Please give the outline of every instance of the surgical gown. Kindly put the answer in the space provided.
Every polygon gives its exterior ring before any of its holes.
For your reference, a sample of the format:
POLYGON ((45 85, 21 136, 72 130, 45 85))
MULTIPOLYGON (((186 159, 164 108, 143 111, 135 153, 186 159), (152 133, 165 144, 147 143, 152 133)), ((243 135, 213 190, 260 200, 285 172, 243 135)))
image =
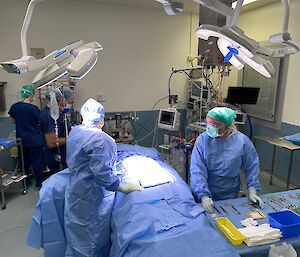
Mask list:
POLYGON ((117 147, 113 139, 103 131, 95 128, 90 128, 83 126, 77 126, 72 129, 67 142, 68 151, 67 152, 67 162, 70 172, 70 180, 66 190, 65 215, 65 229, 67 241, 75 257, 105 257, 109 256, 110 244, 110 221, 114 198, 114 191, 116 191, 119 185, 119 181, 118 177, 115 173, 115 164, 117 156, 117 147))
POLYGON ((215 200, 220 200, 236 198, 238 195, 240 188, 240 173, 242 168, 244 170, 247 184, 247 188, 252 187, 256 188, 259 192, 260 188, 259 177, 259 162, 258 155, 252 143, 249 138, 240 132, 234 130, 228 138, 210 138, 206 132, 201 134, 197 139, 192 154, 191 165, 190 169, 191 175, 191 186, 195 199, 200 202, 202 196, 207 195, 215 200))

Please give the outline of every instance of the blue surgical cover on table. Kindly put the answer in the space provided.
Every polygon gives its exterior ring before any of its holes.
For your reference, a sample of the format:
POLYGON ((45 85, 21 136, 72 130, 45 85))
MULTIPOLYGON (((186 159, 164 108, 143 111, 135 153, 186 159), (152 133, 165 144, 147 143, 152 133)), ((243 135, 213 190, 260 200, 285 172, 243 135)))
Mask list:
MULTIPOLYGON (((194 200, 189 188, 179 176, 176 171, 163 161, 156 150, 138 146, 118 145, 118 160, 120 161, 129 156, 138 155, 150 157, 156 160, 159 165, 170 173, 177 180, 173 183, 167 183, 145 189, 141 192, 134 192, 130 194, 117 193, 112 216, 112 232, 111 236, 112 244, 110 257, 180 257, 184 256, 203 257, 232 257, 239 256, 232 247, 213 227, 206 218, 202 208, 194 200)), ((36 248, 44 248, 45 257, 72 257, 66 242, 64 232, 64 195, 70 172, 66 169, 52 176, 44 182, 33 218, 27 241, 27 244, 36 248)))
MULTIPOLYGON (((153 149, 148 149, 144 155, 155 158, 157 163, 175 177, 175 183, 170 182, 147 188, 142 191, 125 195, 117 192, 112 217, 112 245, 110 257, 174 257, 191 256, 195 257, 200 256, 209 257, 229 257, 239 256, 228 242, 212 226, 207 219, 202 208, 196 204, 189 188, 174 169, 162 161, 157 151, 153 149)), ((118 150, 119 156, 118 160, 121 161, 125 158, 142 152, 131 146, 122 146, 122 151, 118 150)))

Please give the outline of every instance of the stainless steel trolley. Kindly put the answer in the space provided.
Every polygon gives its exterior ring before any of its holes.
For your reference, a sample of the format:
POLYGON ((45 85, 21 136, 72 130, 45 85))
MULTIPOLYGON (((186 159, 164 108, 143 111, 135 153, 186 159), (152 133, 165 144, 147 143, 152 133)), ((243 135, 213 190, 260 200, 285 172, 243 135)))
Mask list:
POLYGON ((27 176, 25 175, 24 164, 24 158, 23 153, 22 142, 20 138, 0 138, 0 152, 5 151, 3 150, 8 150, 16 146, 19 148, 20 160, 14 171, 4 171, 4 170, 0 168, 0 188, 2 200, 2 209, 3 211, 6 207, 5 194, 5 190, 7 189, 14 184, 22 182, 23 184, 23 194, 27 193, 26 183, 25 179, 27 176))

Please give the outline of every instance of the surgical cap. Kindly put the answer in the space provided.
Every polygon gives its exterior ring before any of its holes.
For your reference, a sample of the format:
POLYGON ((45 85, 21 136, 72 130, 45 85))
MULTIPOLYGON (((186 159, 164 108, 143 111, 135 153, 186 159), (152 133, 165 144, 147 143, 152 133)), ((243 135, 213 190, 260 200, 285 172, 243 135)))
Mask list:
POLYGON ((22 91, 17 92, 19 93, 19 99, 20 101, 24 101, 27 97, 33 96, 35 93, 35 87, 34 89, 33 85, 24 85, 21 90, 22 91))
POLYGON ((73 91, 69 88, 67 87, 65 87, 60 89, 58 88, 52 89, 52 88, 47 91, 46 95, 45 95, 48 100, 50 100, 50 92, 54 91, 56 96, 56 100, 58 101, 64 98, 66 100, 70 99, 74 95, 73 91))
POLYGON ((227 125, 227 126, 231 126, 233 123, 236 117, 236 112, 233 110, 229 108, 225 107, 215 107, 208 112, 207 116, 212 118, 227 125))
POLYGON ((104 107, 97 101, 91 98, 89 98, 83 105, 81 108, 80 113, 82 115, 83 121, 82 123, 87 126, 92 126, 97 125, 99 121, 104 120, 105 110, 104 112, 104 107))

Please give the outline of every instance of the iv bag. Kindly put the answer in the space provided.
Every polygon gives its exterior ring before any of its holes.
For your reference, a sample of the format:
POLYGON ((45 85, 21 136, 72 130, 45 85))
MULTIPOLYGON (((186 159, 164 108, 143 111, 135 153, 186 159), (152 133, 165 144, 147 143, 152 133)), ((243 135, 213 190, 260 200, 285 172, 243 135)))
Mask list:
POLYGON ((56 99, 56 95, 54 91, 52 91, 48 94, 50 94, 50 115, 56 122, 59 117, 59 109, 58 104, 56 99))

